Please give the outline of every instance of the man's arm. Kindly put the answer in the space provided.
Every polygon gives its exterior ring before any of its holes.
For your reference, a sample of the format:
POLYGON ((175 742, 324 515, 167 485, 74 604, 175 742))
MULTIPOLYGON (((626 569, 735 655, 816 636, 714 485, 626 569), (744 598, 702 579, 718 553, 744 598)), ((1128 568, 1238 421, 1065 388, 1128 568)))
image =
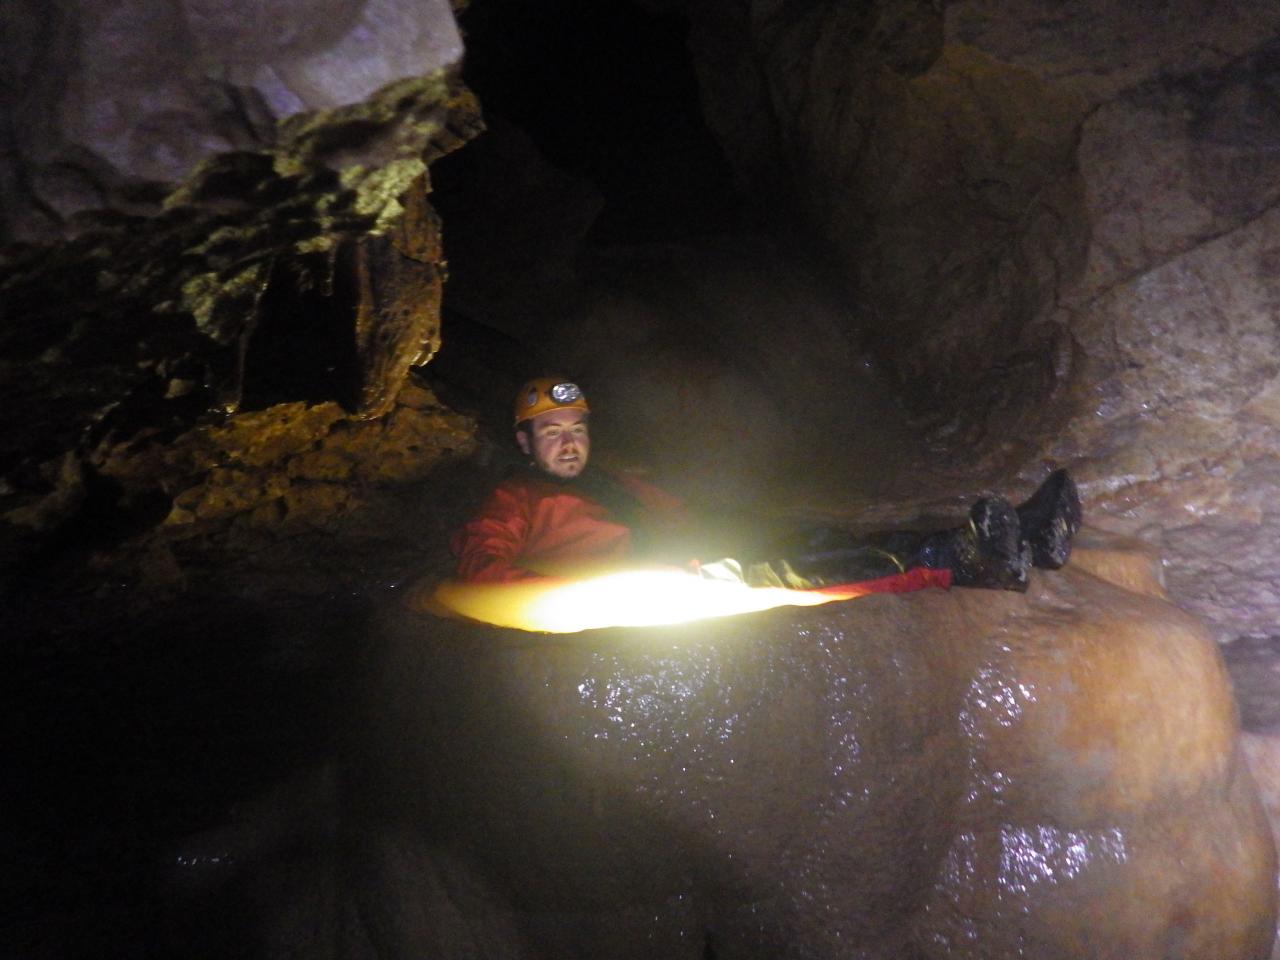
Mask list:
MULTIPOLYGON (((499 486, 489 496, 475 516, 456 533, 449 544, 457 560, 454 577, 465 582, 497 584, 527 580, 535 576, 514 563, 524 550, 529 524, 525 506, 508 491, 499 486)), ((402 601, 412 611, 447 615, 448 611, 440 607, 435 598, 441 578, 433 572, 408 585, 402 601)))
POLYGON ((499 486, 491 495, 479 511, 454 537, 451 546, 457 559, 456 578, 467 582, 500 583, 531 579, 537 575, 515 564, 524 551, 530 525, 526 505, 508 489, 499 486))

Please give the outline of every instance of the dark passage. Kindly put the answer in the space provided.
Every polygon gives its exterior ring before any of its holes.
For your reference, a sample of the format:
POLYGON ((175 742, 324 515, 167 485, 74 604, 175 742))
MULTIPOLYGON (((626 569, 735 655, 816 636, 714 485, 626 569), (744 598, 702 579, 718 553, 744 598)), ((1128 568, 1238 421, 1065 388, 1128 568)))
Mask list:
POLYGON ((333 765, 351 713, 353 662, 365 632, 366 606, 353 600, 294 596, 252 600, 223 595, 184 600, 139 614, 120 604, 91 603, 39 619, 31 609, 8 637, 18 657, 5 672, 3 919, 0 925, 0 955, 28 960, 117 957, 229 958, 273 955, 264 931, 289 890, 270 900, 272 876, 305 873, 308 862, 332 844, 333 797, 323 793, 292 803, 289 793, 333 765), (201 845, 190 838, 221 829, 225 835, 201 845))
MULTIPOLYGON (((478 0, 460 18, 468 41, 463 77, 479 97, 487 115, 496 114, 524 129, 551 163, 574 176, 593 182, 605 198, 606 206, 589 237, 595 243, 646 241, 721 232, 738 224, 740 207, 728 165, 706 126, 698 106, 697 82, 686 45, 687 23, 681 16, 652 14, 625 0, 606 3, 584 0, 478 0)), ((439 164, 441 192, 447 197, 454 168, 467 165, 465 151, 439 164)), ((447 199, 442 211, 447 222, 450 210, 447 199)))

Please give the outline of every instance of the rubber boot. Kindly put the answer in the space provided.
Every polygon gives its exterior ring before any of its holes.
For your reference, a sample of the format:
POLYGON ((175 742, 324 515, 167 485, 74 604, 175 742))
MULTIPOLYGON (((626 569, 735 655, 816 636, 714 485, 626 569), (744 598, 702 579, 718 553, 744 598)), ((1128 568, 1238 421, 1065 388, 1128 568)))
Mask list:
POLYGON ((1059 469, 1051 474, 1027 500, 1016 508, 1023 538, 1030 548, 1033 566, 1040 568, 1060 569, 1070 557, 1072 540, 1081 523, 1082 513, 1078 490, 1065 469, 1059 469))
POLYGON ((1027 588, 1031 551, 1023 539, 1017 511, 1007 499, 998 496, 977 500, 970 510, 968 524, 957 529, 931 535, 922 544, 916 561, 922 566, 951 569, 953 585, 1024 592, 1027 588))

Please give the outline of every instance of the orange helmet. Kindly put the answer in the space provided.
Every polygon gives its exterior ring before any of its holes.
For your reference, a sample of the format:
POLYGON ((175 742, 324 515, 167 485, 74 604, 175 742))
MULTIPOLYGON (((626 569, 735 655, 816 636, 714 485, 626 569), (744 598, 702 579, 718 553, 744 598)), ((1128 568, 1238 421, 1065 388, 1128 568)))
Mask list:
POLYGON ((576 409, 587 413, 589 409, 582 391, 577 385, 562 378, 554 377, 545 377, 532 380, 521 387, 516 396, 514 404, 514 425, 550 411, 562 409, 576 409))

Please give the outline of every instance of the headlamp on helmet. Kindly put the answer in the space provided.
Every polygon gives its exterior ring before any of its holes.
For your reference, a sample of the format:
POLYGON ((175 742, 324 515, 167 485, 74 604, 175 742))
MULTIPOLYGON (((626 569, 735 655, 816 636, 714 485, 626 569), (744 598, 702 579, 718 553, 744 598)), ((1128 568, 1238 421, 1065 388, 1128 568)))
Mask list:
POLYGON ((568 382, 561 382, 552 386, 548 393, 553 402, 559 405, 566 405, 582 398, 582 391, 576 384, 568 382))
POLYGON ((563 409, 575 409, 589 413, 589 408, 579 386, 562 378, 548 377, 532 380, 525 384, 517 394, 514 406, 514 423, 518 426, 521 422, 533 419, 543 413, 563 409))

